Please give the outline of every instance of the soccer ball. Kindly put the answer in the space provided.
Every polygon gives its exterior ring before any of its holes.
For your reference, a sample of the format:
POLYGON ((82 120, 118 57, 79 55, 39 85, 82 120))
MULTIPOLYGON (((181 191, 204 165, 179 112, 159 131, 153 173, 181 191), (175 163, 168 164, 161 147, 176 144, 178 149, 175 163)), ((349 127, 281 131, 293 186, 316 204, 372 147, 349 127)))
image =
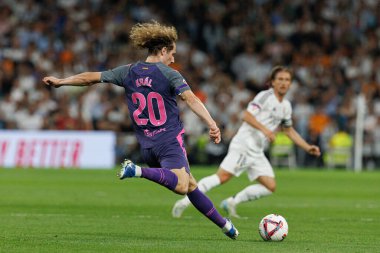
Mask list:
POLYGON ((288 226, 287 222, 283 216, 276 214, 269 214, 263 218, 259 224, 259 232, 264 241, 280 241, 284 240, 288 233, 288 226))

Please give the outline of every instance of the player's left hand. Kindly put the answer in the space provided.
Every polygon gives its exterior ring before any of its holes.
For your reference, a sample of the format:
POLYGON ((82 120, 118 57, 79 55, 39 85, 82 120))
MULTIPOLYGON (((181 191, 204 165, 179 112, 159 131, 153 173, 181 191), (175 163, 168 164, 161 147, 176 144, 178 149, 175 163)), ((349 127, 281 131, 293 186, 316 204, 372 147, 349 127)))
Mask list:
POLYGON ((211 126, 209 131, 209 135, 211 139, 212 141, 213 139, 213 142, 217 144, 220 143, 221 139, 221 133, 219 128, 215 125, 213 126, 211 126))
POLYGON ((321 154, 319 147, 314 145, 311 145, 309 149, 307 151, 309 154, 319 157, 321 154))

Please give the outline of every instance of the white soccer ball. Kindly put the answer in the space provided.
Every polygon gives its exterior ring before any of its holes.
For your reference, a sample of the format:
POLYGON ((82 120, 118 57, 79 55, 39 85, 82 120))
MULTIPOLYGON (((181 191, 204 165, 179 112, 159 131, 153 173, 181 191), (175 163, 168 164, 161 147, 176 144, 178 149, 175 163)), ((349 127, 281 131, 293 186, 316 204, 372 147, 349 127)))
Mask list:
POLYGON ((269 214, 263 218, 259 224, 259 232, 264 241, 281 241, 285 239, 285 238, 288 234, 288 226, 287 222, 283 216, 276 214, 269 214))

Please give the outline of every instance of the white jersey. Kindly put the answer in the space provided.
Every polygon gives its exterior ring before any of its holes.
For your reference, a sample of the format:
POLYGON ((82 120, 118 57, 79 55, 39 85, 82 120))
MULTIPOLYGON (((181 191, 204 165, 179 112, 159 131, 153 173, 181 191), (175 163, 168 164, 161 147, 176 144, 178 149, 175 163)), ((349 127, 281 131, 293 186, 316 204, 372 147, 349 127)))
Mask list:
MULTIPOLYGON (((271 131, 275 131, 279 126, 292 127, 292 110, 290 102, 285 98, 281 103, 276 97, 272 88, 271 88, 257 94, 257 96, 247 105, 247 111, 253 115, 257 120, 271 131)), ((251 151, 262 152, 268 141, 264 134, 259 130, 253 127, 244 121, 230 144, 236 146, 237 145, 245 149, 250 149, 251 151)))
MULTIPOLYGON (((252 181, 261 176, 275 177, 275 175, 272 167, 264 153, 264 148, 267 143, 267 139, 263 133, 245 122, 244 122, 232 140, 229 147, 228 153, 222 162, 220 166, 222 169, 238 177, 242 172, 247 171, 248 178, 252 181)), ((249 104, 246 110, 250 113, 262 124, 272 131, 274 131, 281 125, 287 127, 293 126, 291 118, 292 111, 290 102, 284 98, 281 103, 274 94, 273 89, 260 92, 249 104)))

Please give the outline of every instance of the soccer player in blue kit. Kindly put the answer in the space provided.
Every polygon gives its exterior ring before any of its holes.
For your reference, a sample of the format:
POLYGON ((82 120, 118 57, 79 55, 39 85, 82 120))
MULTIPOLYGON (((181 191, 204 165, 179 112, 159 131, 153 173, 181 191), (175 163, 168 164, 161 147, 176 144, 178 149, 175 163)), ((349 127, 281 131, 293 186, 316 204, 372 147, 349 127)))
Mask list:
POLYGON ((131 41, 136 48, 143 49, 148 49, 148 56, 144 62, 140 61, 131 64, 120 66, 104 72, 85 72, 61 79, 52 76, 44 77, 43 81, 46 85, 57 87, 68 85, 73 86, 86 86, 101 82, 106 83, 112 83, 125 89, 127 103, 136 135, 141 147, 142 156, 150 168, 143 168, 126 159, 118 175, 120 179, 135 177, 142 177, 157 183, 176 193, 187 196, 193 205, 210 220, 222 229, 225 234, 232 239, 236 239, 239 233, 230 220, 222 217, 216 209, 210 199, 198 189, 196 181, 190 171, 183 139, 184 131, 183 124, 180 119, 176 98, 177 94, 189 106, 191 110, 207 124, 210 138, 217 144, 222 140, 220 130, 204 105, 194 94, 181 74, 167 65, 174 63, 174 56, 176 52, 177 31, 174 27, 161 25, 157 21, 133 25, 130 34, 131 41))

